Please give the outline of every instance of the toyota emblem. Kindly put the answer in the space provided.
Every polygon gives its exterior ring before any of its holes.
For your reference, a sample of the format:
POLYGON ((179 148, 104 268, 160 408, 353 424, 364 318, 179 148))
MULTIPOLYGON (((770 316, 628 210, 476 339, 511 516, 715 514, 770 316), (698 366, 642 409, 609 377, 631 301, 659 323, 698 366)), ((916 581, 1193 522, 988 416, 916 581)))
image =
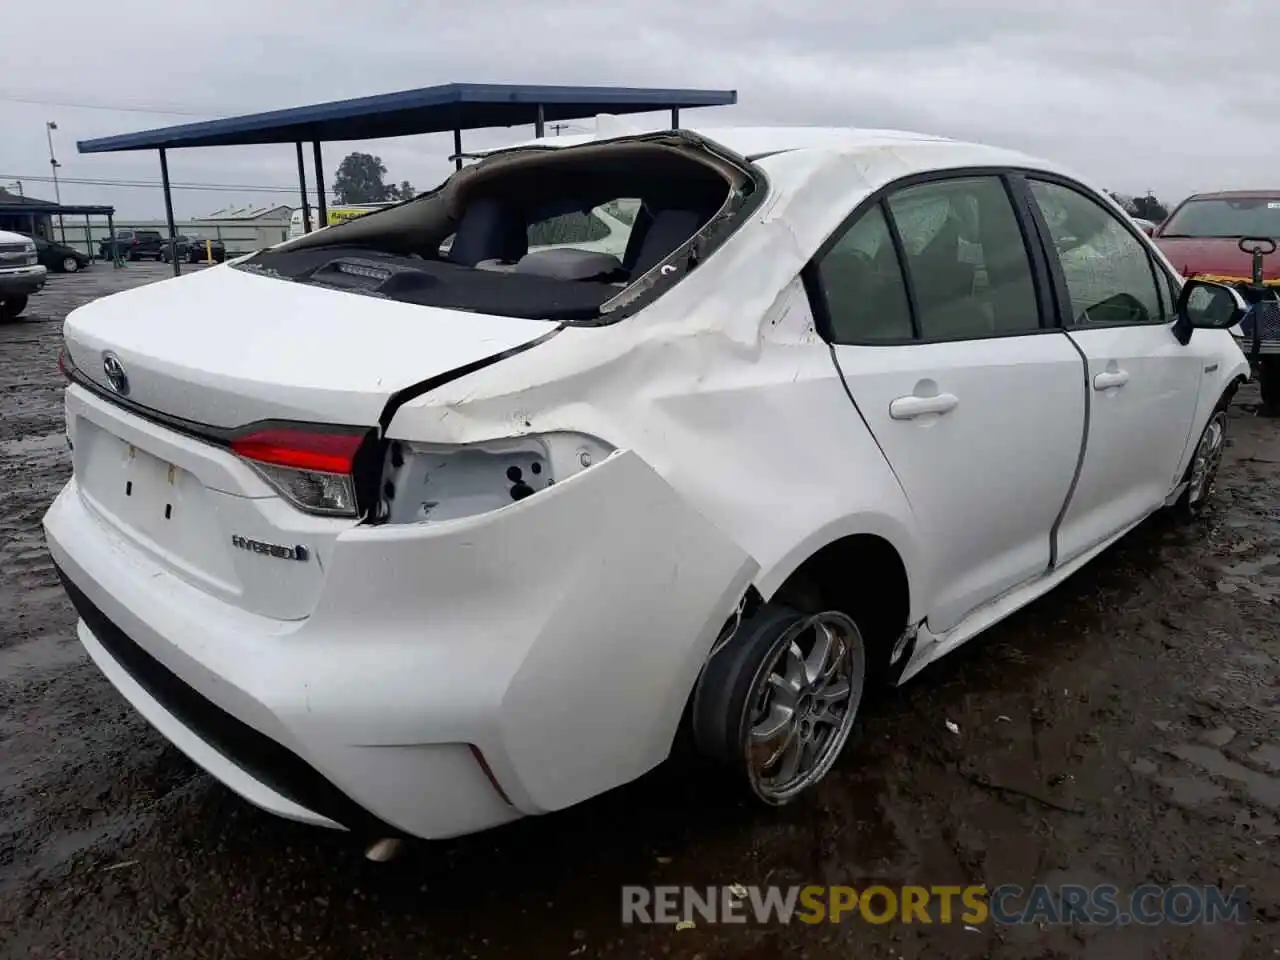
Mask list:
POLYGON ((114 391, 123 396, 129 394, 129 381, 122 363, 114 353, 108 352, 103 354, 103 367, 106 377, 114 391))

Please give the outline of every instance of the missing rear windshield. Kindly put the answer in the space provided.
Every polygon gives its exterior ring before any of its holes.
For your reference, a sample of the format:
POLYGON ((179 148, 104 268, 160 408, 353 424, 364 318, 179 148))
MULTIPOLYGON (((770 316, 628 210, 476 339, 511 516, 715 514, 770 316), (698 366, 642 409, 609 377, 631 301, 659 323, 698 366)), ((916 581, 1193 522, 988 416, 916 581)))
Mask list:
POLYGON ((732 231, 748 201, 761 192, 750 165, 737 166, 714 153, 692 149, 674 136, 497 155, 462 170, 430 195, 258 254, 240 266, 284 279, 438 308, 561 322, 601 322, 622 304, 646 302, 688 272, 732 231), (658 271, 670 261, 678 269, 658 271))

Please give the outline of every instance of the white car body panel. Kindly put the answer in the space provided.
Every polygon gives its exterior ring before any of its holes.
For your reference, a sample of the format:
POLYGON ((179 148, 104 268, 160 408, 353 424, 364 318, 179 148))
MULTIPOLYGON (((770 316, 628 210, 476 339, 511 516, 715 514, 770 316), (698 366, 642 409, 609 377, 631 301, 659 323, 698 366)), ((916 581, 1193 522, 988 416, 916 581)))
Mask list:
POLYGON ((1080 387, 1080 357, 1064 334, 1054 332, 985 340, 913 344, 900 347, 836 346, 835 353, 854 399, 902 483, 914 517, 914 535, 931 548, 923 552, 919 587, 931 600, 928 612, 931 629, 944 632, 989 598, 1046 573, 1051 561, 1050 532, 1071 488, 1086 420, 1085 402, 1080 387), (894 419, 889 409, 898 399, 940 395, 955 398, 956 406, 950 412, 925 414, 913 420, 894 419), (1003 505, 993 516, 991 503, 1003 505))
MULTIPOLYGON (((1059 561, 1067 562, 1160 507, 1182 473, 1173 473, 1185 447, 1200 435, 1192 426, 1203 377, 1201 357, 1175 339, 1168 324, 1073 330, 1069 335, 1087 357, 1090 411, 1086 455, 1059 532, 1059 561), (1167 464, 1167 474, 1156 467, 1167 464)), ((1195 336, 1221 334, 1226 331, 1197 331, 1195 336)))
MULTIPOLYGON (((67 578, 118 629, 207 700, 298 756, 376 818, 419 837, 448 837, 573 804, 638 776, 666 757, 685 701, 716 639, 750 586, 768 601, 819 548, 852 535, 874 535, 893 547, 907 572, 907 630, 919 638, 901 680, 1058 583, 1160 505, 1176 487, 1210 410, 1246 363, 1227 331, 1198 330, 1184 348, 1166 327, 1089 332, 1078 341, 1095 363, 1124 362, 1134 375, 1114 403, 1087 388, 1085 361, 1065 332, 873 349, 829 346, 819 334, 800 272, 860 201, 901 177, 932 170, 1003 167, 1070 173, 1014 152, 907 133, 794 128, 704 132, 730 149, 759 158, 770 192, 722 247, 634 317, 594 328, 464 313, 345 294, 223 266, 104 299, 73 312, 65 326, 73 363, 104 391, 103 350, 114 351, 134 376, 129 401, 219 429, 279 418, 372 427, 411 445, 470 445, 566 432, 597 438, 617 451, 523 500, 465 519, 369 526, 295 511, 236 456, 72 386, 67 407, 77 473, 45 517, 50 549, 67 578), (893 399, 935 388, 958 396, 956 409, 932 420, 896 421, 887 412, 893 399), (316 557, 305 568, 254 553, 230 556, 229 534, 310 546, 316 557), (169 526, 148 512, 169 484, 183 498, 169 526), (140 504, 117 488, 154 459, 140 504), (388 409, 393 396, 435 377, 433 388, 388 409), (1061 516, 1069 553, 1054 555, 1050 533, 1061 516)), ((336 822, 185 736, 183 719, 105 666, 104 671, 179 747, 255 804, 317 824, 336 822)), ((108 641, 84 627, 94 659, 111 658, 108 641)), ((550 149, 601 138, 564 136, 530 145, 550 149)))
POLYGON ((110 348, 134 374, 129 400, 180 418, 216 427, 232 427, 270 418, 364 425, 375 424, 389 397, 398 390, 463 365, 518 347, 549 333, 554 325, 542 321, 468 314, 462 319, 451 311, 371 298, 356 299, 341 291, 293 283, 224 265, 136 288, 89 303, 68 315, 63 332, 71 359, 91 379, 105 387, 102 352, 110 348))

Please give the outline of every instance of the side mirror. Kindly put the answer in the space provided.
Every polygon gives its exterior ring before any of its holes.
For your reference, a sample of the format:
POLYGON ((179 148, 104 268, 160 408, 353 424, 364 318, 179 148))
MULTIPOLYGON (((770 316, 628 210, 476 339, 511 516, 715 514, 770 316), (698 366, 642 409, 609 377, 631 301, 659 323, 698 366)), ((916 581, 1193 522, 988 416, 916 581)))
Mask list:
POLYGON ((1155 224, 1148 222, 1144 222, 1139 225, 1141 230, 1146 236, 1151 237, 1154 235, 1155 229, 1155 224))
POLYGON ((1173 330, 1176 338, 1184 345, 1188 344, 1194 329, 1230 329, 1239 324, 1249 310, 1248 305, 1239 291, 1228 285, 1204 280, 1190 279, 1183 283, 1176 306, 1176 319, 1173 330))

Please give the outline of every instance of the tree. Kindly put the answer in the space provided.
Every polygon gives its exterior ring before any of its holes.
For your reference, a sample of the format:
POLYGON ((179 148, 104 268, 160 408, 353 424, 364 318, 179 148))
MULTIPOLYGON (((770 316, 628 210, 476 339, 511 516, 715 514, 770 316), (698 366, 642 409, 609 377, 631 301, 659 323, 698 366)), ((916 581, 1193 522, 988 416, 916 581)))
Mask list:
POLYGON ((404 180, 397 186, 391 185, 386 188, 387 194, 386 199, 396 201, 403 201, 411 199, 416 195, 416 190, 409 181, 404 180))
POLYGON ((339 203, 353 204, 372 203, 409 199, 416 193, 407 179, 398 185, 386 185, 383 180, 387 170, 380 157, 365 153, 353 152, 343 159, 337 170, 332 190, 339 203))
POLYGON ((1153 194, 1149 193, 1143 197, 1135 197, 1133 202, 1136 209, 1136 215, 1159 224, 1168 217, 1168 210, 1153 194))

